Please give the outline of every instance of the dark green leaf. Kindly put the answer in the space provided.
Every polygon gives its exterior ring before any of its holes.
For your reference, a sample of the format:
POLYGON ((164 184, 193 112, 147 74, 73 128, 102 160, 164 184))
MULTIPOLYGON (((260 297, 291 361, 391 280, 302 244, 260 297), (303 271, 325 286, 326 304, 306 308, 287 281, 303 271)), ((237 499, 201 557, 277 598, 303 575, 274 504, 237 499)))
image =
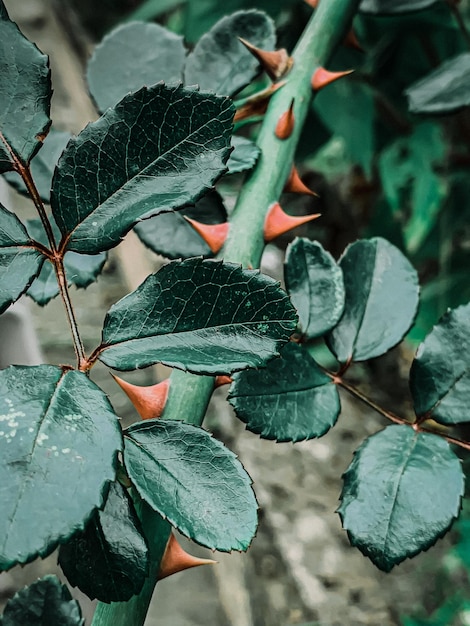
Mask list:
POLYGON ((2 78, 2 87, 0 91, 0 173, 13 169, 16 159, 24 165, 28 164, 33 155, 39 150, 43 136, 47 133, 50 123, 49 114, 51 91, 49 66, 47 57, 40 52, 37 47, 25 38, 14 23, 10 21, 2 0, 0 0, 0 74, 2 78))
POLYGON ((344 363, 350 360, 359 361, 376 357, 381 355, 401 341, 412 324, 417 311, 419 290, 416 272, 404 255, 394 246, 382 238, 374 238, 367 240, 360 240, 348 246, 339 263, 343 271, 346 294, 344 313, 338 324, 328 336, 328 344, 339 361, 344 363))
POLYGON ((136 20, 149 21, 165 13, 174 9, 180 5, 184 4, 186 0, 146 0, 125 19, 132 21, 136 20))
MULTIPOLYGON (((72 252, 67 252, 64 257, 64 264, 68 285, 74 285, 78 288, 85 288, 95 281, 97 277, 101 272, 107 259, 106 252, 94 255, 85 255, 72 252)), ((59 289, 54 267, 50 262, 45 262, 42 267, 40 272, 26 293, 37 303, 42 306, 46 305, 50 300, 58 295, 59 289)), ((27 222, 28 231, 35 240, 47 245, 47 238, 40 220, 31 220, 27 222)), ((53 232, 56 240, 60 237, 60 233, 52 217, 50 219, 53 232)))
POLYGON ((0 468, 0 497, 2 504, 0 523, 0 569, 5 570, 17 563, 26 563, 37 557, 49 554, 57 544, 84 527, 94 508, 102 504, 104 490, 108 482, 114 479, 116 456, 121 447, 121 435, 118 420, 104 393, 83 373, 51 366, 42 365, 31 367, 14 366, 0 372, 0 454, 2 461, 0 468))
MULTIPOLYGON (((50 192, 54 170, 57 162, 71 137, 71 133, 58 131, 51 129, 43 143, 43 147, 31 162, 31 173, 37 189, 43 201, 50 204, 50 192)), ((15 172, 8 172, 5 176, 8 182, 14 186, 20 193, 29 196, 29 193, 21 177, 15 172)))
POLYGON ((246 550, 255 534, 257 525, 257 504, 251 485, 251 480, 234 454, 203 429, 181 422, 158 420, 149 420, 131 426, 125 433, 125 444, 124 459, 127 471, 141 497, 183 534, 209 548, 227 552, 233 550, 246 550))
POLYGON ((177 211, 172 211, 138 223, 134 229, 143 243, 156 253, 171 259, 184 258, 199 256, 214 256, 209 247, 196 231, 188 222, 185 216, 206 224, 216 224, 226 222, 227 214, 221 197, 215 190, 211 190, 196 202, 194 206, 177 211))
POLYGON ((330 377, 323 373, 308 352, 297 344, 289 343, 281 350, 281 358, 271 360, 265 368, 259 370, 251 369, 236 374, 230 389, 228 398, 238 417, 247 424, 247 429, 258 434, 263 438, 297 442, 301 440, 323 436, 335 423, 340 411, 340 403, 337 389, 330 377))
POLYGON ((287 250, 284 274, 287 291, 299 315, 299 320, 304 334, 308 337, 316 337, 321 336, 336 325, 343 313, 345 294, 342 271, 329 253, 324 250, 320 243, 310 241, 304 238, 296 238, 287 250))
POLYGON ((226 373, 247 367, 261 366, 273 357, 294 331, 297 319, 295 312, 287 296, 273 279, 252 270, 245 270, 234 264, 194 258, 179 262, 169 263, 157 273, 149 276, 138 289, 118 302, 108 311, 103 328, 103 349, 100 359, 108 366, 121 370, 137 369, 158 362, 199 373, 226 373))
POLYGON ((445 424, 452 424, 470 421, 469 401, 470 393, 470 303, 447 312, 419 347, 410 372, 410 385, 416 413, 419 417, 427 414, 435 420, 445 424))
POLYGON ((232 147, 234 148, 231 154, 227 164, 229 174, 241 172, 253 168, 260 154, 260 150, 254 142, 241 136, 232 136, 232 147))
POLYGON ((256 10, 240 11, 223 18, 207 33, 199 40, 194 49, 188 56, 184 72, 184 82, 188 85, 198 84, 202 90, 211 90, 222 95, 233 95, 250 83, 259 70, 259 63, 238 38, 242 37, 259 48, 271 50, 275 48, 275 30, 274 23, 266 14, 256 10))
POLYGON ((403 13, 421 10, 439 2, 441 0, 362 0, 359 6, 359 10, 364 13, 383 14, 388 14, 403 13))
POLYGON ((124 234, 140 219, 154 216, 163 211, 179 208, 195 201, 208 190, 225 169, 225 163, 228 158, 233 114, 233 107, 229 99, 177 87, 170 88, 160 84, 150 88, 145 88, 124 98, 114 109, 110 109, 97 121, 87 126, 76 138, 71 140, 61 158, 53 180, 51 203, 54 215, 61 232, 68 240, 67 248, 76 252, 97 253, 116 245, 124 234))
POLYGON ((443 63, 436 69, 422 79, 411 85, 405 92, 408 98, 410 110, 415 113, 425 113, 436 114, 449 113, 470 104, 470 53, 465 52, 443 63))
POLYGON ((125 489, 118 483, 112 483, 108 495, 104 509, 96 512, 87 525, 84 532, 77 533, 65 544, 60 547, 59 562, 70 584, 79 587, 89 598, 107 602, 127 601, 134 595, 140 592, 147 574, 148 564, 148 549, 141 530, 141 526, 131 501, 125 489))
POLYGON ((45 258, 41 253, 31 247, 32 243, 26 230, 18 218, 0 204, 0 313, 4 311, 24 293, 39 272, 45 258))
POLYGON ((362 553, 370 558, 376 566, 384 571, 390 571, 396 564, 427 549, 446 533, 460 509, 460 502, 464 487, 464 479, 460 462, 446 441, 438 436, 426 433, 417 433, 411 427, 392 425, 366 440, 356 452, 353 461, 344 475, 344 484, 339 512, 352 544, 360 549, 362 553))
POLYGON ((54 576, 48 575, 17 592, 13 598, 9 600, 5 608, 1 621, 1 626, 84 626, 85 622, 81 615, 80 607, 77 601, 73 599, 68 589, 54 576))
POLYGON ((90 90, 99 110, 103 112, 108 108, 114 106, 127 94, 141 89, 144 85, 151 86, 161 81, 175 83, 181 81, 186 53, 182 38, 158 24, 149 24, 138 22, 133 22, 120 26, 107 35, 95 49, 88 65, 87 77, 90 90))

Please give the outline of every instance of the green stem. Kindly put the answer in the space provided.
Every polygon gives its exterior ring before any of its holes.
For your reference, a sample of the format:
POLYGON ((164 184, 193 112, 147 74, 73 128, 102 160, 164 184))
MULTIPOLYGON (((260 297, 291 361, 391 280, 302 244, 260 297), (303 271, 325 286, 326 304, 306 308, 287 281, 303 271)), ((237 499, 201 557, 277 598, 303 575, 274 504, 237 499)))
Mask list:
MULTIPOLYGON (((222 257, 226 260, 255 268, 259 266, 264 247, 263 226, 270 205, 278 200, 291 169, 294 154, 313 94, 310 83, 311 76, 317 67, 326 65, 335 49, 349 27, 360 0, 323 0, 306 28, 293 54, 295 64, 287 77, 287 84, 273 95, 263 122, 258 139, 261 155, 256 167, 248 178, 239 197, 231 222, 229 235, 222 257), (288 139, 280 140, 273 134, 279 117, 288 107, 295 97, 295 119, 294 130, 288 139)), ((164 419, 181 419, 198 425, 202 423, 213 389, 213 379, 174 371, 172 374, 168 398, 163 415, 164 419)), ((141 593, 127 603, 99 604, 91 626, 142 626, 156 581, 158 568, 154 566, 141 593)), ((160 516, 149 514, 142 520, 146 536, 155 539, 155 533, 162 532, 163 539, 155 543, 152 557, 159 563, 169 534, 169 525, 162 531, 160 516)))

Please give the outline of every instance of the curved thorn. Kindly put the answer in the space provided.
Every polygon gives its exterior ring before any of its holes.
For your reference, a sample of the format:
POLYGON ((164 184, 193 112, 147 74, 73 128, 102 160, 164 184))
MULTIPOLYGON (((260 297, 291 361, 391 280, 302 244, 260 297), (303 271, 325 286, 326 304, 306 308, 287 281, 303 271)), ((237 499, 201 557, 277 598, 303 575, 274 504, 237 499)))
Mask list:
POLYGON ((312 77, 311 82, 312 88, 316 91, 320 90, 326 86, 340 78, 351 74, 355 70, 350 70, 337 72, 333 72, 329 71, 324 68, 318 67, 314 73, 312 77))
POLYGON ((211 564, 217 564, 214 560, 196 557, 184 551, 173 534, 171 533, 161 562, 157 580, 161 580, 171 575, 190 568, 202 565, 211 564))
POLYGON ((114 375, 112 376, 127 395, 142 419, 150 419, 160 417, 163 411, 169 391, 170 380, 166 379, 160 383, 150 386, 140 386, 134 385, 114 375))
POLYGON ((293 131, 295 122, 295 117, 293 112, 295 99, 293 97, 291 103, 289 107, 285 112, 281 114, 276 125, 275 132, 276 137, 281 140, 284 140, 290 137, 293 131))
POLYGON ((206 243, 214 254, 220 251, 220 250, 224 244, 228 234, 229 228, 229 223, 225 222, 220 224, 204 224, 185 216, 185 218, 191 225, 206 243))
POLYGON ((317 197, 319 197, 318 194, 308 188, 301 180, 296 167, 293 166, 290 174, 283 191, 287 193, 301 193, 317 197))
POLYGON ((227 384, 232 384, 233 380, 230 376, 226 375, 220 375, 216 377, 215 382, 215 388, 217 388, 227 384))
POLYGON ((265 51, 253 45, 243 38, 239 37, 239 40, 259 62, 271 80, 275 81, 287 74, 293 64, 293 58, 289 56, 285 48, 272 51, 265 51))
POLYGON ((277 201, 271 205, 266 217, 264 227, 264 238, 266 242, 272 241, 272 240, 294 228, 320 217, 320 214, 316 214, 305 216, 291 216, 285 213, 277 201))

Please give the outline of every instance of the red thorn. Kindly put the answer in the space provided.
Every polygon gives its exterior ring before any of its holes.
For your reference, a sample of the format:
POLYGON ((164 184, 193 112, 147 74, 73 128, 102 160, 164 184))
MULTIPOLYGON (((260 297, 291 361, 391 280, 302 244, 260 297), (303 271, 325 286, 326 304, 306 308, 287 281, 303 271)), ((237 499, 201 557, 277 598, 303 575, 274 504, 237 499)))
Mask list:
POLYGON ((320 214, 316 214, 297 217, 286 214, 278 203, 273 203, 270 207, 265 220, 264 227, 264 238, 266 242, 272 241, 272 240, 294 228, 320 217, 320 214))
POLYGON ((271 97, 275 92, 286 84, 286 81, 282 81, 277 83, 272 84, 264 90, 253 95, 236 111, 234 118, 234 122, 238 122, 253 116, 263 115, 266 111, 271 97))
POLYGON ((115 380, 127 395, 143 420, 161 417, 169 391, 170 380, 166 379, 160 383, 150 386, 145 387, 133 385, 118 377, 113 375, 115 380))
POLYGON ((220 224, 204 224, 185 216, 185 218, 198 233, 207 244, 213 253, 215 254, 220 251, 220 250, 224 244, 228 234, 229 227, 229 223, 225 222, 220 224))
POLYGON ((215 388, 228 384, 232 384, 233 380, 230 376, 226 375, 220 375, 216 377, 215 382, 215 388))
POLYGON ((356 35, 355 31, 351 28, 344 40, 344 45, 356 49, 361 52, 363 52, 364 51, 359 42, 356 35))
POLYGON ((275 81, 287 74, 293 64, 293 58, 289 56, 285 48, 273 51, 266 51, 256 47, 246 40, 240 37, 239 38, 240 41, 259 62, 270 78, 275 81))
POLYGON ((287 181, 284 188, 284 192, 297 193, 301 193, 309 195, 318 197, 318 194, 308 188, 301 180, 296 167, 293 165, 291 172, 287 181))
POLYGON ((306 3, 314 9, 318 7, 319 1, 320 0, 305 0, 306 3))
POLYGON ((319 66, 314 73, 312 77, 311 83, 312 87, 315 91, 319 91, 324 87, 338 79, 347 75, 351 74, 354 70, 350 70, 338 72, 331 72, 319 66))
POLYGON ((189 554, 182 548, 173 534, 171 533, 161 562, 157 580, 161 580, 171 575, 190 568, 202 565, 211 564, 215 564, 216 561, 209 559, 203 559, 189 554))
POLYGON ((294 98, 293 98, 289 107, 285 112, 281 114, 277 123, 275 131, 275 134, 278 139, 284 140, 290 137, 292 133, 294 128, 295 118, 293 111, 294 107, 294 98))

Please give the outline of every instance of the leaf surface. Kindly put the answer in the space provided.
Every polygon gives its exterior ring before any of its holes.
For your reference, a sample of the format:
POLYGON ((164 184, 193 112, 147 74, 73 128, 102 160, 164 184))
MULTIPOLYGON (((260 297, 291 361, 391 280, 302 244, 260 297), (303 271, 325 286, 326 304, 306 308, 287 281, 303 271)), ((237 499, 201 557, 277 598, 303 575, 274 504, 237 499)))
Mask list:
POLYGON ((228 174, 236 173, 252 169, 256 163, 260 154, 260 149, 254 142, 241 136, 234 135, 232 138, 232 144, 233 150, 227 163, 228 170, 228 174))
POLYGON ((273 21, 264 13, 256 10, 239 11, 220 20, 200 39, 187 59, 184 72, 184 82, 188 85, 199 85, 202 90, 210 90, 222 95, 233 95, 250 83, 259 70, 259 63, 238 38, 242 37, 255 46, 264 49, 272 50, 275 46, 275 30, 273 21))
POLYGON ((116 456, 121 447, 121 435, 118 420, 104 393, 82 373, 74 370, 64 371, 58 367, 42 365, 31 367, 14 366, 0 372, 0 453, 2 460, 0 468, 0 498, 2 502, 2 511, 0 519, 0 569, 5 570, 18 563, 26 563, 39 556, 46 556, 62 541, 83 527, 95 507, 102 505, 104 487, 114 479, 116 456))
POLYGON ((90 59, 87 70, 87 77, 90 90, 99 110, 103 112, 108 108, 114 106, 127 94, 141 89, 144 85, 150 86, 162 81, 168 83, 181 82, 186 53, 182 37, 155 23, 132 22, 119 26, 107 35, 95 49, 90 59))
POLYGON ((137 290, 122 299, 108 311, 103 328, 103 349, 100 358, 106 365, 121 370, 141 368, 157 362, 199 373, 227 373, 239 369, 264 365, 289 338, 295 328, 297 317, 288 297, 274 280, 253 270, 245 270, 234 264, 195 258, 179 262, 169 263, 158 272, 148 277, 137 290))
MULTIPOLYGON (((64 257, 64 264, 68 285, 74 285, 78 288, 85 288, 94 282, 102 270, 107 258, 106 252, 93 255, 86 255, 73 252, 67 252, 64 257)), ((45 262, 36 278, 26 293, 38 304, 43 306, 60 293, 54 268, 50 262, 45 262)), ((47 238, 40 220, 31 220, 27 222, 28 231, 35 240, 47 245, 47 238)), ((60 238, 60 233, 51 215, 50 221, 56 241, 60 238)))
POLYGON ((427 8, 440 1, 438 0, 362 0, 359 6, 359 10, 364 13, 381 14, 396 14, 422 10, 427 8))
POLYGON ((224 171, 229 152, 233 113, 233 107, 229 99, 178 87, 170 87, 160 84, 128 95, 113 109, 108 109, 99 120, 89 125, 75 138, 70 141, 59 162, 53 181, 51 200, 52 211, 61 232, 66 239, 68 250, 93 254, 113 247, 138 220, 190 204, 204 194, 224 171))
POLYGON ((4 311, 24 293, 39 272, 45 258, 41 253, 31 247, 32 242, 25 228, 18 218, 0 204, 0 314, 4 311))
POLYGON ((339 511, 343 525, 349 536, 351 542, 381 570, 388 571, 406 558, 410 558, 431 546, 447 532, 454 518, 458 516, 464 485, 464 479, 460 461, 443 438, 427 433, 416 433, 411 427, 393 425, 367 439, 355 453, 353 461, 343 477, 344 483, 339 511))
POLYGON ((443 63, 428 75, 411 85, 405 92, 408 98, 410 110, 414 113, 441 114, 455 111, 470 104, 470 52, 465 52, 443 63))
POLYGON ((192 206, 180 210, 163 213, 153 218, 138 223, 134 229, 143 243, 153 251, 170 259, 187 258, 198 256, 209 257, 214 255, 207 244, 184 217, 188 217, 205 224, 216 224, 225 222, 228 217, 221 196, 214 190, 210 190, 192 206))
POLYGON ((17 592, 7 603, 0 622, 2 626, 52 626, 84 626, 85 622, 82 616, 79 604, 71 595, 65 584, 60 583, 56 576, 49 575, 38 580, 17 592))
POLYGON ((47 56, 42 54, 35 45, 27 40, 9 18, 2 0, 0 0, 0 74, 2 78, 2 87, 0 91, 0 173, 14 169, 15 159, 26 165, 41 146, 41 138, 46 134, 50 124, 49 114, 51 91, 49 66, 47 56))
POLYGON ((91 599, 96 598, 103 602, 124 602, 141 591, 148 569, 148 549, 141 530, 141 525, 127 492, 119 483, 113 482, 110 488, 104 509, 95 513, 83 532, 77 533, 65 544, 60 547, 59 556, 59 563, 70 584, 79 588, 91 599))
POLYGON ((340 362, 365 360, 379 356, 401 341, 413 322, 417 309, 419 291, 417 273, 403 254, 394 246, 382 238, 373 238, 368 240, 360 240, 348 246, 339 263, 343 272, 346 296, 344 312, 338 324, 328 335, 328 344, 340 362))
POLYGON ((338 392, 330 377, 322 372, 307 351, 297 344, 289 343, 281 350, 281 358, 271 360, 264 369, 249 369, 235 375, 233 383, 230 388, 228 398, 237 415, 247 426, 248 430, 258 434, 263 438, 294 442, 323 436, 335 423, 340 411, 340 404, 338 392))
POLYGON ((201 428, 181 422, 158 420, 148 420, 143 423, 137 423, 125 431, 125 443, 124 460, 128 474, 140 495, 152 508, 164 517, 183 534, 204 546, 226 552, 233 550, 246 550, 255 534, 257 525, 257 504, 251 485, 251 480, 234 453, 201 428))
POLYGON ((470 304, 466 304, 446 313, 419 347, 410 372, 410 386, 416 414, 420 416, 427 414, 435 420, 445 424, 454 424, 470 421, 469 401, 470 393, 470 304))
POLYGON ((304 334, 308 337, 316 337, 321 336, 336 325, 343 313, 345 296, 344 284, 342 271, 330 254, 324 250, 319 242, 313 242, 304 238, 296 238, 287 250, 284 274, 287 291, 299 315, 299 320, 304 334))

